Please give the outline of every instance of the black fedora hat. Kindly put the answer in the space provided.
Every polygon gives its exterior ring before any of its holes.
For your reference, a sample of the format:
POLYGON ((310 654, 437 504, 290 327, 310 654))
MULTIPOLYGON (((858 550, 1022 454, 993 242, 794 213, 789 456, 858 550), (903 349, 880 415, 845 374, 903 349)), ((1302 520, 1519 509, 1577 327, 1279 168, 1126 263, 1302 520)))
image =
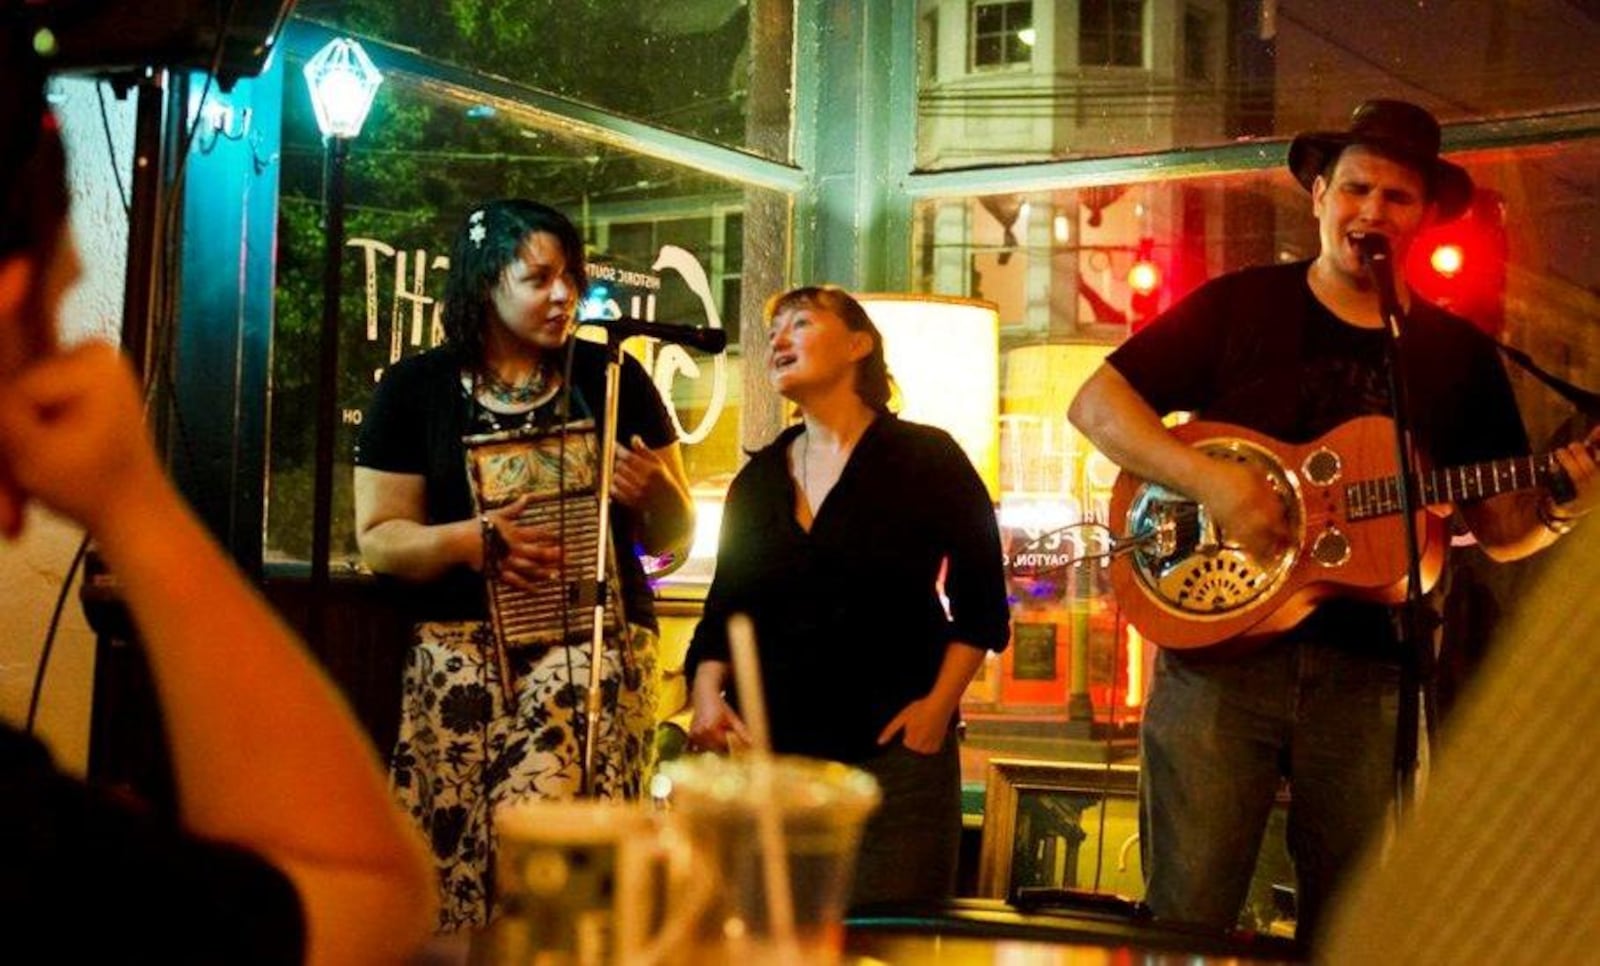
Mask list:
POLYGON ((1439 123, 1427 110, 1408 102, 1389 99, 1373 99, 1360 104, 1353 113, 1348 131, 1303 132, 1292 140, 1288 154, 1288 166, 1298 181, 1309 190, 1317 176, 1324 174, 1329 161, 1350 145, 1364 145, 1419 171, 1428 182, 1430 195, 1442 220, 1449 220, 1463 213, 1470 204, 1474 190, 1472 180, 1463 168, 1439 157, 1441 140, 1439 123))

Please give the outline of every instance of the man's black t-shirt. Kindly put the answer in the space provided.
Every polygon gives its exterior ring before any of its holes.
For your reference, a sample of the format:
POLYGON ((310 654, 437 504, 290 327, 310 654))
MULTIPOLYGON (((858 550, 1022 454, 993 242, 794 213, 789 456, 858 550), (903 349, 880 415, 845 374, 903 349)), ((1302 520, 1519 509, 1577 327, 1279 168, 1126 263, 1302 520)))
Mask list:
POLYGON ((238 847, 198 839, 57 771, 40 742, 0 724, 0 921, 15 962, 115 962, 162 964, 289 964, 303 961, 305 930, 298 893, 286 875, 254 853, 238 847))
MULTIPOLYGON (((1187 411, 1199 419, 1242 425, 1288 443, 1312 441, 1356 416, 1391 414, 1385 362, 1387 330, 1357 327, 1337 318, 1313 296, 1307 277, 1309 262, 1242 270, 1210 281, 1113 351, 1107 360, 1159 414, 1187 411)), ((1415 299, 1402 328, 1401 355, 1413 429, 1420 449, 1431 465, 1444 467, 1527 454, 1528 443, 1511 387, 1491 340, 1464 319, 1415 299)), ((1385 608, 1334 599, 1296 631, 1309 634, 1337 625, 1342 637, 1386 643, 1392 636, 1385 608)))
MULTIPOLYGON (((1186 410, 1201 419, 1240 424, 1287 442, 1309 442, 1355 416, 1389 413, 1387 381, 1382 366, 1386 332, 1349 325, 1336 318, 1314 298, 1307 280, 1308 262, 1239 271, 1209 282, 1120 346, 1107 360, 1160 414, 1186 410)), ((1525 454, 1529 448, 1510 384, 1491 341, 1466 320, 1414 299, 1402 335, 1406 391, 1419 444, 1434 466, 1449 466, 1525 454)))

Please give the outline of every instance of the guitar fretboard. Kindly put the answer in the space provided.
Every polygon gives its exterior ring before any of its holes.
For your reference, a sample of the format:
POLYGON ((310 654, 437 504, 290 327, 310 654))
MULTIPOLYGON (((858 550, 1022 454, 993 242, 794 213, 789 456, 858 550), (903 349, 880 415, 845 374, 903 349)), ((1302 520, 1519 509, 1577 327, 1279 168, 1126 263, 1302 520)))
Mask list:
MULTIPOLYGON (((1550 485, 1561 471, 1554 455, 1548 453, 1492 461, 1424 472, 1417 477, 1420 500, 1423 505, 1472 502, 1507 492, 1550 485)), ((1354 482, 1345 487, 1348 520, 1360 520, 1399 512, 1401 508, 1399 476, 1391 476, 1354 482)))

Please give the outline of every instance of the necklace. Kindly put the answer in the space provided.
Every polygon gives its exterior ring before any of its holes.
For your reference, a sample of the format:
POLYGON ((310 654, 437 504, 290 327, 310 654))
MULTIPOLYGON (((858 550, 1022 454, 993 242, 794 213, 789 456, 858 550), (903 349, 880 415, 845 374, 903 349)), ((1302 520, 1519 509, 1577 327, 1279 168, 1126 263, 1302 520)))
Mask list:
POLYGON ((500 414, 480 404, 476 407, 478 420, 488 432, 498 433, 511 429, 524 429, 534 426, 537 410, 531 409, 519 414, 500 414))
POLYGON ((511 429, 528 428, 535 424, 540 405, 548 400, 556 390, 559 380, 549 367, 540 365, 525 383, 513 386, 505 381, 490 367, 462 374, 462 388, 473 410, 473 419, 480 431, 496 433, 511 429))
POLYGON ((509 406, 525 406, 534 402, 546 393, 550 380, 549 370, 541 363, 524 383, 513 384, 505 382, 492 367, 486 367, 481 385, 484 392, 495 402, 509 406))

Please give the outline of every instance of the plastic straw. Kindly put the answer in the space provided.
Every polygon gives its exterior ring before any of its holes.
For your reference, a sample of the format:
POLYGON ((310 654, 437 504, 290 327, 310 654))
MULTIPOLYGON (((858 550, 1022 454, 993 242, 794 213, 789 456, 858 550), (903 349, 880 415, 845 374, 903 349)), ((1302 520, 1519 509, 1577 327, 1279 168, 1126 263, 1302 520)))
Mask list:
POLYGON ((768 916, 777 948, 787 957, 798 953, 795 937, 794 914, 784 833, 773 781, 772 752, 753 627, 746 615, 736 614, 729 618, 728 628, 731 653, 740 710, 751 739, 752 781, 757 800, 757 815, 768 916))

